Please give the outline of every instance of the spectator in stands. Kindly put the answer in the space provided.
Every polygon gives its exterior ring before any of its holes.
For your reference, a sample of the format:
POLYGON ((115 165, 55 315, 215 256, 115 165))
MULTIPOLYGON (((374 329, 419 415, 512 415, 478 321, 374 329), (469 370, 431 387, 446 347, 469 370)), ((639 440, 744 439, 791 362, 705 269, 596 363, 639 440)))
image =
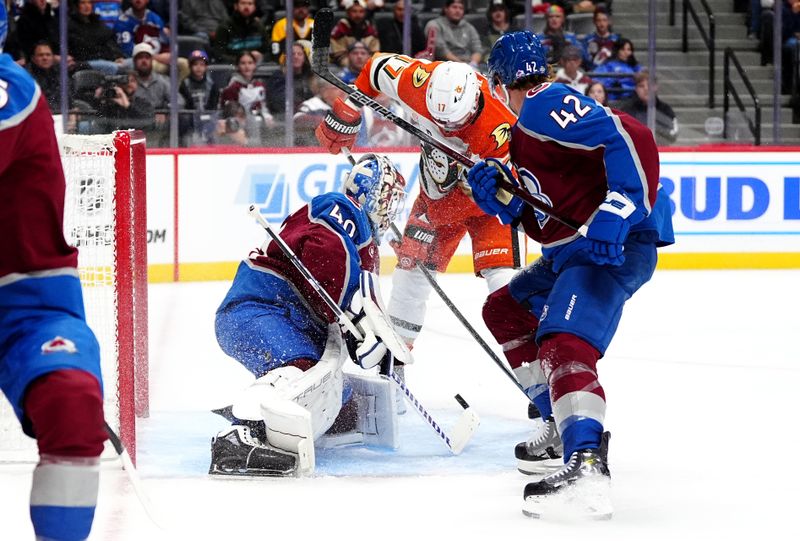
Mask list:
POLYGON ((555 82, 566 84, 583 94, 592 81, 580 68, 583 58, 583 52, 580 48, 570 45, 563 49, 560 62, 561 66, 557 71, 555 75, 555 82))
POLYGON ((235 101, 230 101, 222 108, 222 119, 217 120, 213 143, 223 145, 248 146, 250 142, 246 129, 248 117, 244 107, 239 103, 235 101))
POLYGON ((436 38, 435 59, 440 60, 456 61, 470 63, 473 67, 477 67, 483 56, 483 49, 480 37, 474 26, 464 20, 465 6, 463 0, 446 0, 443 10, 443 15, 428 22, 425 28, 426 36, 432 27, 436 32, 436 38))
POLYGON ((598 2, 597 0, 562 0, 559 4, 565 9, 567 13, 591 13, 595 11, 598 3, 605 5, 605 2, 598 2))
MULTIPOLYGON (((784 94, 792 91, 792 79, 798 68, 797 47, 800 34, 800 0, 778 0, 782 13, 782 26, 781 33, 783 42, 782 49, 782 86, 784 94)), ((762 9, 761 58, 761 64, 765 65, 773 62, 774 9, 762 9)))
MULTIPOLYGON (((294 41, 305 40, 310 41, 314 22, 313 18, 310 17, 310 0, 296 0, 293 5, 292 18, 292 25, 294 32, 294 41)), ((285 47, 287 18, 285 17, 276 22, 272 28, 271 37, 271 49, 272 57, 278 60, 279 65, 284 65, 285 61, 285 47)))
POLYGON ((583 41, 583 47, 585 51, 585 59, 584 63, 586 68, 591 71, 612 57, 614 45, 619 39, 619 35, 611 31, 611 20, 605 9, 599 8, 594 11, 593 20, 595 27, 595 32, 587 35, 583 41))
POLYGON ((774 5, 774 0, 749 0, 747 8, 746 23, 748 29, 747 38, 752 40, 756 40, 760 39, 761 26, 762 8, 772 9, 774 5))
POLYGON ((122 4, 121 0, 97 0, 93 2, 93 9, 95 14, 97 14, 101 22, 113 30, 117 20, 122 13, 122 4))
MULTIPOLYGON (((405 5, 404 0, 400 0, 394 5, 392 18, 385 18, 376 20, 376 26, 381 46, 381 52, 398 53, 403 54, 403 37, 404 11, 405 5)), ((426 45, 426 37, 420 25, 416 15, 412 13, 411 20, 411 29, 410 33, 411 41, 411 46, 410 55, 414 56, 425 49, 426 45)))
POLYGON ((377 30, 373 24, 366 17, 366 8, 367 4, 365 0, 344 0, 342 4, 345 9, 346 17, 339 20, 332 31, 330 49, 331 61, 345 68, 348 62, 347 51, 349 46, 356 41, 362 41, 371 53, 379 52, 380 48, 380 43, 377 30))
MULTIPOLYGON (((355 144, 359 146, 380 147, 407 147, 419 143, 413 136, 370 108, 364 106, 361 111, 362 115, 362 126, 355 144)), ((403 107, 386 95, 381 93, 374 99, 398 117, 410 121, 408 112, 403 107)))
MULTIPOLYGON (((137 82, 137 87, 135 91, 135 95, 145 100, 156 110, 162 110, 161 112, 155 111, 155 128, 161 128, 167 124, 168 114, 164 110, 170 107, 170 92, 171 88, 169 80, 164 76, 153 71, 153 50, 149 43, 143 42, 137 44, 133 49, 134 74, 137 82)), ((179 108, 185 104, 179 95, 179 108)))
POLYGON ((295 142, 296 146, 318 146, 318 142, 315 136, 314 131, 332 107, 337 98, 345 98, 344 92, 330 83, 318 77, 313 77, 312 82, 313 97, 302 103, 298 111, 294 116, 295 142))
POLYGON ((190 70, 189 76, 182 81, 179 87, 179 93, 183 98, 186 109, 201 111, 213 111, 217 109, 220 98, 220 90, 214 82, 207 74, 207 68, 209 61, 207 53, 202 50, 196 50, 191 52, 188 59, 190 70))
POLYGON ((61 102, 60 89, 60 65, 55 61, 53 51, 48 41, 41 41, 35 45, 28 68, 31 74, 40 87, 44 95, 53 114, 61 114, 60 106, 61 102))
MULTIPOLYGON (((634 76, 635 82, 635 92, 633 96, 618 102, 612 103, 612 107, 627 113, 646 125, 647 121, 648 103, 650 91, 649 86, 649 75, 647 70, 642 70, 634 76)), ((678 138, 679 128, 675 112, 669 105, 660 100, 657 94, 657 86, 654 85, 653 91, 655 95, 656 121, 656 140, 660 145, 673 143, 678 138)))
MULTIPOLYGON (((170 34, 161 17, 156 13, 148 8, 149 0, 130 0, 131 7, 123 12, 115 23, 114 28, 117 41, 122 51, 128 58, 123 64, 126 68, 133 66, 132 58, 134 46, 146 42, 152 48, 153 68, 159 74, 168 73, 171 55, 170 48, 170 34)), ((188 61, 184 58, 177 58, 179 74, 181 79, 188 75, 188 61)))
MULTIPOLYGON (((94 95, 94 108, 99 116, 98 133, 107 133, 114 130, 135 128, 140 129, 150 129, 153 125, 154 109, 151 103, 144 98, 136 94, 138 86, 136 75, 132 71, 126 73, 128 77, 127 85, 115 85, 111 87, 101 86, 96 89, 94 95)), ((127 72, 124 68, 121 72, 127 72)), ((118 75, 124 74, 118 71, 118 75)))
POLYGON ((93 10, 92 0, 78 0, 71 12, 68 24, 68 48, 71 56, 78 62, 85 62, 93 69, 111 75, 116 74, 125 56, 116 41, 114 32, 100 20, 100 18, 93 10))
POLYGON ((565 30, 565 13, 563 8, 557 5, 550 5, 545 12, 546 20, 546 24, 543 33, 536 35, 547 52, 548 63, 557 64, 559 63, 562 51, 567 45, 572 45, 582 47, 575 34, 565 30))
MULTIPOLYGON (((311 83, 312 73, 309 58, 311 47, 311 42, 304 40, 298 40, 293 45, 291 63, 293 70, 294 98, 294 112, 298 111, 303 102, 313 97, 314 93, 311 89, 311 83)), ((269 111, 274 115, 283 117, 285 113, 286 96, 285 92, 286 78, 285 74, 286 68, 285 65, 281 70, 272 74, 266 81, 267 93, 267 103, 269 111)))
POLYGON ((355 80, 369 59, 371 54, 364 43, 360 41, 356 41, 348 47, 348 57, 347 66, 339 74, 339 78, 348 84, 352 84, 355 80))
POLYGON ((594 81, 589 84, 585 92, 586 95, 594 99, 603 106, 607 106, 609 105, 607 93, 605 87, 602 82, 594 81))
POLYGON ((228 12, 223 0, 181 0, 181 5, 178 14, 179 27, 182 33, 196 36, 206 40, 209 44, 215 37, 217 28, 227 20, 228 16, 228 12))
POLYGON ((489 24, 487 33, 482 36, 482 42, 484 53, 483 61, 486 62, 489 54, 494 44, 503 34, 519 30, 513 23, 511 9, 505 4, 503 0, 492 0, 491 4, 487 7, 486 16, 489 24))
POLYGON ((193 111, 192 114, 180 114, 179 119, 179 131, 182 137, 189 137, 188 145, 210 143, 216 127, 216 112, 219 101, 219 89, 213 80, 207 75, 208 55, 204 50, 194 50, 189 56, 190 75, 181 82, 179 89, 179 93, 183 100, 185 109, 193 111))
POLYGON ((228 102, 234 101, 239 102, 247 113, 247 123, 245 128, 249 139, 255 144, 263 139, 268 129, 274 127, 274 120, 266 105, 266 85, 261 81, 254 78, 256 63, 255 57, 248 51, 242 51, 236 59, 236 71, 233 75, 230 82, 226 88, 222 90, 220 101, 223 109, 228 102))
POLYGON ((231 18, 219 26, 216 32, 214 54, 215 61, 222 63, 234 63, 242 52, 250 52, 256 63, 260 63, 269 50, 270 39, 269 34, 261 20, 255 14, 255 0, 236 0, 231 18))
POLYGON ((633 75, 639 72, 641 68, 634 55, 634 47, 632 42, 625 38, 621 38, 615 44, 612 58, 594 69, 595 73, 629 74, 629 77, 604 77, 596 76, 595 79, 601 81, 605 86, 610 101, 616 101, 633 96, 635 86, 633 75))
POLYGON ((46 41, 50 43, 56 56, 55 61, 60 61, 58 46, 59 42, 59 27, 58 18, 46 0, 28 0, 23 8, 17 23, 16 33, 19 45, 23 53, 28 60, 32 57, 36 44, 42 41, 46 41))

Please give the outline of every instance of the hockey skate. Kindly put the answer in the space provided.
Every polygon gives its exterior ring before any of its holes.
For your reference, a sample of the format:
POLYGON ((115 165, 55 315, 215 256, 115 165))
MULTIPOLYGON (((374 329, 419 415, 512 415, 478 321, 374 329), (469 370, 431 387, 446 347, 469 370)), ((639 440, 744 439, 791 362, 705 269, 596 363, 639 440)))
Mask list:
POLYGON ((526 475, 545 474, 563 467, 563 444, 557 430, 556 424, 552 415, 542 422, 538 430, 528 441, 517 444, 515 448, 515 454, 518 470, 526 475))
POLYGON ((211 450, 211 463, 208 474, 256 476, 273 476, 280 477, 296 475, 298 456, 263 444, 254 437, 247 426, 235 425, 219 433, 212 439, 211 450))
POLYGON ((610 519, 613 512, 609 494, 610 490, 610 473, 607 463, 607 449, 610 433, 604 432, 599 449, 585 449, 574 452, 567 463, 558 471, 546 476, 540 481, 527 484, 524 490, 523 514, 533 518, 590 518, 600 520, 610 519))

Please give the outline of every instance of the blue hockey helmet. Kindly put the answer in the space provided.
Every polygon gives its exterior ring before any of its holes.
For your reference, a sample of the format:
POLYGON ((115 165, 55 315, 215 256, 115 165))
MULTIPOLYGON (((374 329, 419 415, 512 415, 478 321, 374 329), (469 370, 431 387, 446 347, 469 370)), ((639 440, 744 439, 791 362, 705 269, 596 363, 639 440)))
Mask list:
POLYGON ((0 0, 0 53, 2 53, 3 49, 6 39, 8 31, 8 16, 5 5, 5 0, 0 0))
POLYGON ((509 85, 518 80, 533 75, 546 75, 548 71, 547 55, 538 38, 529 31, 517 31, 502 35, 493 46, 488 59, 488 66, 489 70, 488 77, 493 93, 496 85, 509 85))
POLYGON ((392 223, 403 208, 406 194, 405 190, 406 182, 403 176, 397 171, 389 158, 383 155, 369 153, 362 156, 353 167, 344 182, 344 191, 358 201, 367 214, 372 224, 375 237, 379 239, 389 228, 392 223))

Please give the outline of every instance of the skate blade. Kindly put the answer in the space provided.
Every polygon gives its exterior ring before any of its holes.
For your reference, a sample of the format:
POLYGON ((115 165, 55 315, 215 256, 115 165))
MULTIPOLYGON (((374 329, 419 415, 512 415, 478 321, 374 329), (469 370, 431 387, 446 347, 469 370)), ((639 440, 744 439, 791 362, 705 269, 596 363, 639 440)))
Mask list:
POLYGON ((528 475, 536 475, 543 476, 558 470, 564 466, 564 462, 562 458, 558 458, 554 459, 549 459, 535 462, 520 460, 517 461, 517 468, 519 472, 528 475))
POLYGON ((257 469, 225 469, 212 465, 209 469, 209 474, 212 475, 228 476, 247 477, 297 477, 297 472, 295 468, 282 470, 278 469, 271 470, 257 469))
POLYGON ((580 520, 610 520, 613 515, 613 508, 610 498, 610 479, 605 477, 593 479, 583 479, 578 483, 569 485, 555 493, 542 496, 530 496, 524 500, 522 511, 524 515, 531 518, 569 521, 580 520))

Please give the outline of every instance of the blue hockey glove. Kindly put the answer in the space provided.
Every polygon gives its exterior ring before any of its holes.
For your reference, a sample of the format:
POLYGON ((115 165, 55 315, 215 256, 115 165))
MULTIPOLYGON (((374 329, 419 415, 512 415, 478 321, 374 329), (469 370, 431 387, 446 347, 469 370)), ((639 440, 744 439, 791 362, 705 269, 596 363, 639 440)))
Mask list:
POLYGON ((632 226, 644 219, 644 214, 624 193, 609 191, 604 202, 599 205, 598 210, 587 227, 585 238, 590 242, 591 258, 596 264, 622 265, 626 259, 623 254, 624 248, 624 243, 632 226))
POLYGON ((512 173, 501 161, 489 157, 487 160, 479 162, 470 169, 467 175, 467 180, 472 190, 473 197, 476 203, 485 213, 498 216, 503 224, 510 224, 521 215, 525 203, 518 197, 499 187, 499 182, 503 179, 513 184, 517 183, 512 173))

